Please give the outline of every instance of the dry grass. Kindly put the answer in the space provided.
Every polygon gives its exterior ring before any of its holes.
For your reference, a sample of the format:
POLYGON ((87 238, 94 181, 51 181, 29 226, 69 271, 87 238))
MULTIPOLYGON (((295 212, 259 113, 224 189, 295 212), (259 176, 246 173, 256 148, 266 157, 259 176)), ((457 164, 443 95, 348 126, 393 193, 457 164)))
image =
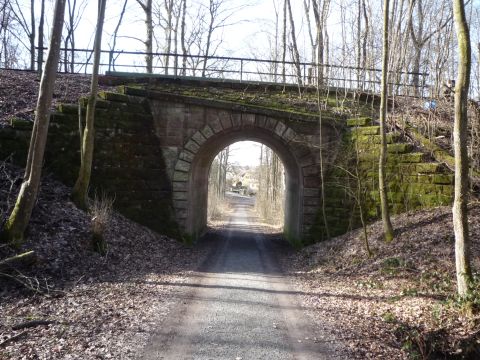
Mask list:
POLYGON ((110 223, 113 213, 113 208, 114 198, 110 198, 105 194, 98 196, 96 193, 91 204, 90 211, 91 220, 92 242, 93 248, 101 254, 105 254, 107 249, 107 244, 104 237, 105 232, 110 223))

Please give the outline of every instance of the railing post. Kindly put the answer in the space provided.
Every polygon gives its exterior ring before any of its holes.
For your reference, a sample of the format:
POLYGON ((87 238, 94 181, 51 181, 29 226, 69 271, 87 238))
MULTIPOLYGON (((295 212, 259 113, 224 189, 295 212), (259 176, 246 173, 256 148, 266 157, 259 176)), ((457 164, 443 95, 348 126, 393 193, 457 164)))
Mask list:
POLYGON ((303 83, 304 85, 307 84, 307 76, 306 69, 306 65, 304 62, 303 67, 303 83))
POLYGON ((241 59, 240 62, 240 82, 244 81, 243 80, 243 59, 241 59))

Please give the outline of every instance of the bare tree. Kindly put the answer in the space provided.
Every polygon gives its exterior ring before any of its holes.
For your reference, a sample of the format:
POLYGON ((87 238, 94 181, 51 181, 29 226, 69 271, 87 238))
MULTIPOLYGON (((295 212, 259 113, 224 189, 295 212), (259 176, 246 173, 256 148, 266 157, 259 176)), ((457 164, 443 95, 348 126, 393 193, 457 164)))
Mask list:
MULTIPOLYGON (((179 1, 169 0, 164 0, 163 5, 159 5, 155 10, 155 13, 158 20, 158 23, 164 34, 164 50, 165 54, 164 59, 165 74, 168 75, 170 68, 170 61, 172 49, 173 47, 173 53, 177 55, 178 47, 178 29, 183 12, 184 0, 179 1)), ((175 55, 173 61, 174 62, 173 67, 174 74, 176 75, 178 70, 178 56, 175 55)))
MULTIPOLYGON (((35 56, 36 52, 35 45, 36 34, 35 13, 35 0, 30 0, 29 4, 29 16, 25 15, 25 11, 22 4, 17 0, 11 0, 9 1, 5 1, 9 3, 10 10, 14 18, 28 39, 28 44, 24 43, 23 37, 12 32, 13 36, 28 50, 30 57, 30 63, 29 67, 31 71, 35 69, 35 56)), ((12 31, 14 29, 9 29, 12 31)))
POLYGON ((329 10, 330 4, 330 0, 324 0, 322 4, 320 5, 318 0, 313 0, 312 4, 316 30, 316 54, 317 74, 317 84, 321 85, 323 82, 325 58, 325 36, 326 22, 329 10))
POLYGON ((297 44, 296 37, 294 18, 293 17, 291 7, 290 0, 286 0, 287 4, 288 11, 290 23, 291 37, 292 45, 292 49, 293 59, 295 67, 297 80, 298 85, 302 86, 303 84, 302 74, 300 66, 300 57, 297 44))
POLYGON ((389 0, 384 0, 383 9, 383 44, 382 67, 381 92, 380 117, 380 128, 381 142, 379 162, 379 189, 381 204, 381 209, 384 232, 385 240, 388 242, 393 240, 393 228, 391 223, 387 193, 386 175, 385 172, 387 152, 386 125, 388 94, 388 68, 389 46, 389 0))
POLYGON ((45 0, 41 0, 41 10, 38 29, 38 39, 37 60, 37 70, 40 75, 42 72, 43 65, 44 39, 44 30, 45 8, 45 0))
POLYGON ((8 0, 3 0, 0 3, 0 38, 1 42, 0 57, 0 64, 3 63, 3 67, 8 68, 13 67, 16 62, 16 56, 17 48, 14 43, 13 35, 11 35, 15 33, 14 15, 12 9, 8 0))
POLYGON ((149 74, 153 73, 153 37, 154 29, 153 25, 152 8, 152 0, 136 0, 141 7, 145 14, 146 36, 145 40, 143 41, 145 46, 145 50, 146 54, 145 53, 146 70, 149 74))
POLYGON ((2 236, 12 243, 22 243, 25 230, 29 222, 34 205, 36 201, 40 183, 45 147, 47 138, 51 104, 58 63, 65 8, 65 0, 57 0, 55 4, 52 33, 45 68, 41 79, 35 119, 31 137, 25 174, 15 206, 12 211, 2 230, 2 236))
POLYGON ((282 80, 285 85, 286 82, 286 63, 287 41, 287 0, 284 0, 283 10, 282 33, 282 80))
POLYGON ((414 72, 412 83, 416 91, 416 95, 418 95, 419 82, 420 76, 422 56, 426 44, 430 41, 432 37, 445 28, 452 22, 452 13, 447 1, 441 1, 417 0, 410 0, 410 13, 408 25, 414 50, 413 59, 412 72, 414 72))
POLYGON ((471 54, 470 33, 465 14, 465 6, 463 0, 453 0, 453 11, 457 36, 459 60, 458 63, 458 72, 455 93, 455 111, 454 134, 455 166, 455 192, 453 208, 453 220, 455 236, 455 251, 458 295, 465 296, 469 293, 472 279, 472 275, 470 261, 470 245, 467 207, 469 190, 468 183, 468 165, 467 142, 468 121, 467 110, 468 94, 470 82, 471 62, 471 54))
POLYGON ((106 0, 98 0, 98 14, 94 45, 94 60, 90 92, 87 106, 85 128, 83 132, 83 140, 81 146, 81 164, 79 174, 72 192, 72 197, 75 203, 79 208, 88 209, 88 193, 93 159, 94 141, 94 122, 96 102, 98 87, 98 76, 100 60, 102 35, 105 14, 106 0))
POLYGON ((269 223, 277 225, 283 220, 284 210, 284 169, 281 161, 277 154, 268 147, 262 144, 260 150, 260 162, 257 173, 258 179, 258 190, 255 203, 256 209, 262 218, 269 223))
POLYGON ((186 74, 187 56, 186 36, 185 38, 186 30, 186 26, 187 0, 182 0, 182 6, 181 27, 181 39, 180 39, 182 50, 182 75, 185 76, 186 74))
POLYGON ((75 55, 76 43, 75 32, 78 27, 83 16, 83 14, 88 4, 88 0, 67 0, 67 12, 68 17, 65 26, 66 34, 64 38, 64 48, 63 59, 64 71, 74 73, 75 71, 75 55))
POLYGON ((117 56, 114 55, 115 53, 118 35, 118 33, 124 17, 128 0, 125 0, 120 13, 119 19, 116 26, 111 38, 111 42, 109 45, 110 49, 109 58, 109 62, 108 71, 111 71, 111 69, 115 70, 115 63, 117 56))

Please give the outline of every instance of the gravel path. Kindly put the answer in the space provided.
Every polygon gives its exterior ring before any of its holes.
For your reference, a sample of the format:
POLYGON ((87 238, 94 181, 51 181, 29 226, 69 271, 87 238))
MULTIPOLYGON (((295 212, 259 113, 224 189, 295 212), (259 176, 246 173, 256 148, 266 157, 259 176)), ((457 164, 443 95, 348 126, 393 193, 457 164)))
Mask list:
POLYGON ((292 289, 290 283, 280 270, 275 259, 276 246, 263 237, 254 224, 254 219, 251 214, 252 202, 247 198, 238 197, 233 203, 234 212, 226 228, 218 239, 217 248, 200 268, 186 282, 181 284, 182 290, 178 291, 177 308, 164 323, 159 324, 158 330, 151 340, 143 355, 143 359, 315 359, 327 359, 338 358, 332 346, 315 333, 298 301, 299 293, 292 289))

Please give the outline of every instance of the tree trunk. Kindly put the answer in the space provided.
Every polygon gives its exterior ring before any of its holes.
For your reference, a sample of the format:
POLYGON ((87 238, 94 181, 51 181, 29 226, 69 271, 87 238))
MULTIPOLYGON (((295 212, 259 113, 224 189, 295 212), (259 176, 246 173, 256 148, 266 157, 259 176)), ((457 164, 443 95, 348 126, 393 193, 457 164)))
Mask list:
POLYGON ((50 111, 59 57, 65 7, 65 0, 57 0, 55 6, 52 33, 45 68, 41 78, 38 101, 37 102, 35 122, 30 142, 31 154, 31 158, 25 173, 28 174, 24 179, 14 208, 4 226, 3 235, 7 240, 13 243, 21 243, 23 240, 24 232, 29 222, 34 205, 36 201, 40 183, 44 154, 48 132, 50 116, 50 111))
POLYGON ((93 158, 94 142, 94 122, 96 102, 98 87, 98 75, 101 51, 101 46, 103 26, 105 13, 106 0, 99 0, 98 9, 97 27, 96 29, 94 47, 94 60, 90 93, 88 99, 86 114, 86 124, 83 133, 83 141, 81 147, 81 164, 79 174, 72 192, 72 199, 79 208, 86 210, 88 207, 88 190, 90 181, 93 158))
POLYGON ((206 73, 208 57, 209 55, 211 43, 211 39, 213 31, 214 24, 215 18, 215 6, 217 6, 218 5, 214 3, 214 0, 210 0, 209 9, 210 17, 210 21, 207 35, 206 50, 205 50, 203 66, 202 71, 202 77, 205 77, 206 73))
POLYGON ((381 91, 380 118, 381 145, 380 149, 379 166, 379 189, 381 205, 381 210, 385 241, 389 242, 393 240, 393 229, 390 218, 385 171, 387 152, 386 129, 387 104, 388 98, 388 78, 389 32, 389 0, 384 0, 383 19, 383 43, 382 66, 381 91))
POLYGON ((34 71, 35 69, 35 51, 36 53, 35 44, 36 31, 35 20, 35 15, 34 6, 35 1, 31 0, 31 15, 30 13, 31 19, 31 31, 29 35, 30 45, 30 70, 34 71))
POLYGON ((282 80, 285 85, 286 81, 286 63, 285 65, 286 60, 286 56, 287 46, 286 42, 287 22, 287 0, 284 0, 283 13, 283 21, 282 42, 282 80))
POLYGON ((41 12, 39 21, 38 34, 38 40, 37 61, 37 70, 40 75, 41 75, 43 67, 43 54, 44 48, 43 50, 44 44, 43 42, 44 38, 44 29, 45 7, 45 0, 41 0, 41 12))
POLYGON ((181 31, 181 38, 182 56, 183 54, 182 61, 182 75, 186 77, 187 56, 186 41, 185 37, 186 23, 186 10, 187 0, 183 0, 182 12, 181 31))
POLYGON ((146 12, 146 20, 147 36, 145 44, 146 46, 146 69, 149 74, 153 73, 153 30, 152 7, 152 0, 147 0, 145 14, 146 12))
POLYGON ((115 71, 115 63, 116 57, 114 56, 114 52, 116 48, 116 45, 118 34, 119 29, 123 21, 124 15, 125 15, 126 7, 128 0, 125 0, 121 11, 120 16, 112 36, 113 40, 112 47, 111 45, 109 59, 108 72, 112 69, 115 71))
POLYGON ((466 20, 465 11, 463 0, 453 0, 453 5, 455 24, 457 35, 459 60, 458 61, 458 72, 455 91, 455 110, 454 133, 455 167, 455 193, 453 209, 453 219, 455 238, 455 251, 457 284, 458 294, 463 297, 469 293, 472 276, 470 262, 470 241, 469 236, 467 207, 469 187, 468 186, 468 169, 467 136, 468 123, 467 110, 468 93, 470 80, 471 62, 471 50, 469 28, 466 20))
POLYGON ((170 0, 165 2, 165 7, 167 12, 167 16, 166 43, 167 43, 165 59, 165 74, 168 75, 169 73, 170 53, 171 51, 172 33, 173 30, 172 27, 173 3, 173 2, 174 1, 170 0))
POLYGON ((144 42, 146 55, 145 54, 146 70, 149 74, 153 73, 153 29, 152 6, 152 0, 146 0, 145 3, 140 0, 136 0, 143 10, 145 14, 146 38, 144 42))
POLYGON ((295 67, 296 71, 297 81, 299 86, 302 86, 303 84, 302 74, 300 66, 300 58, 296 40, 295 26, 291 8, 290 0, 287 0, 287 4, 290 22, 291 31, 292 43, 295 67))

